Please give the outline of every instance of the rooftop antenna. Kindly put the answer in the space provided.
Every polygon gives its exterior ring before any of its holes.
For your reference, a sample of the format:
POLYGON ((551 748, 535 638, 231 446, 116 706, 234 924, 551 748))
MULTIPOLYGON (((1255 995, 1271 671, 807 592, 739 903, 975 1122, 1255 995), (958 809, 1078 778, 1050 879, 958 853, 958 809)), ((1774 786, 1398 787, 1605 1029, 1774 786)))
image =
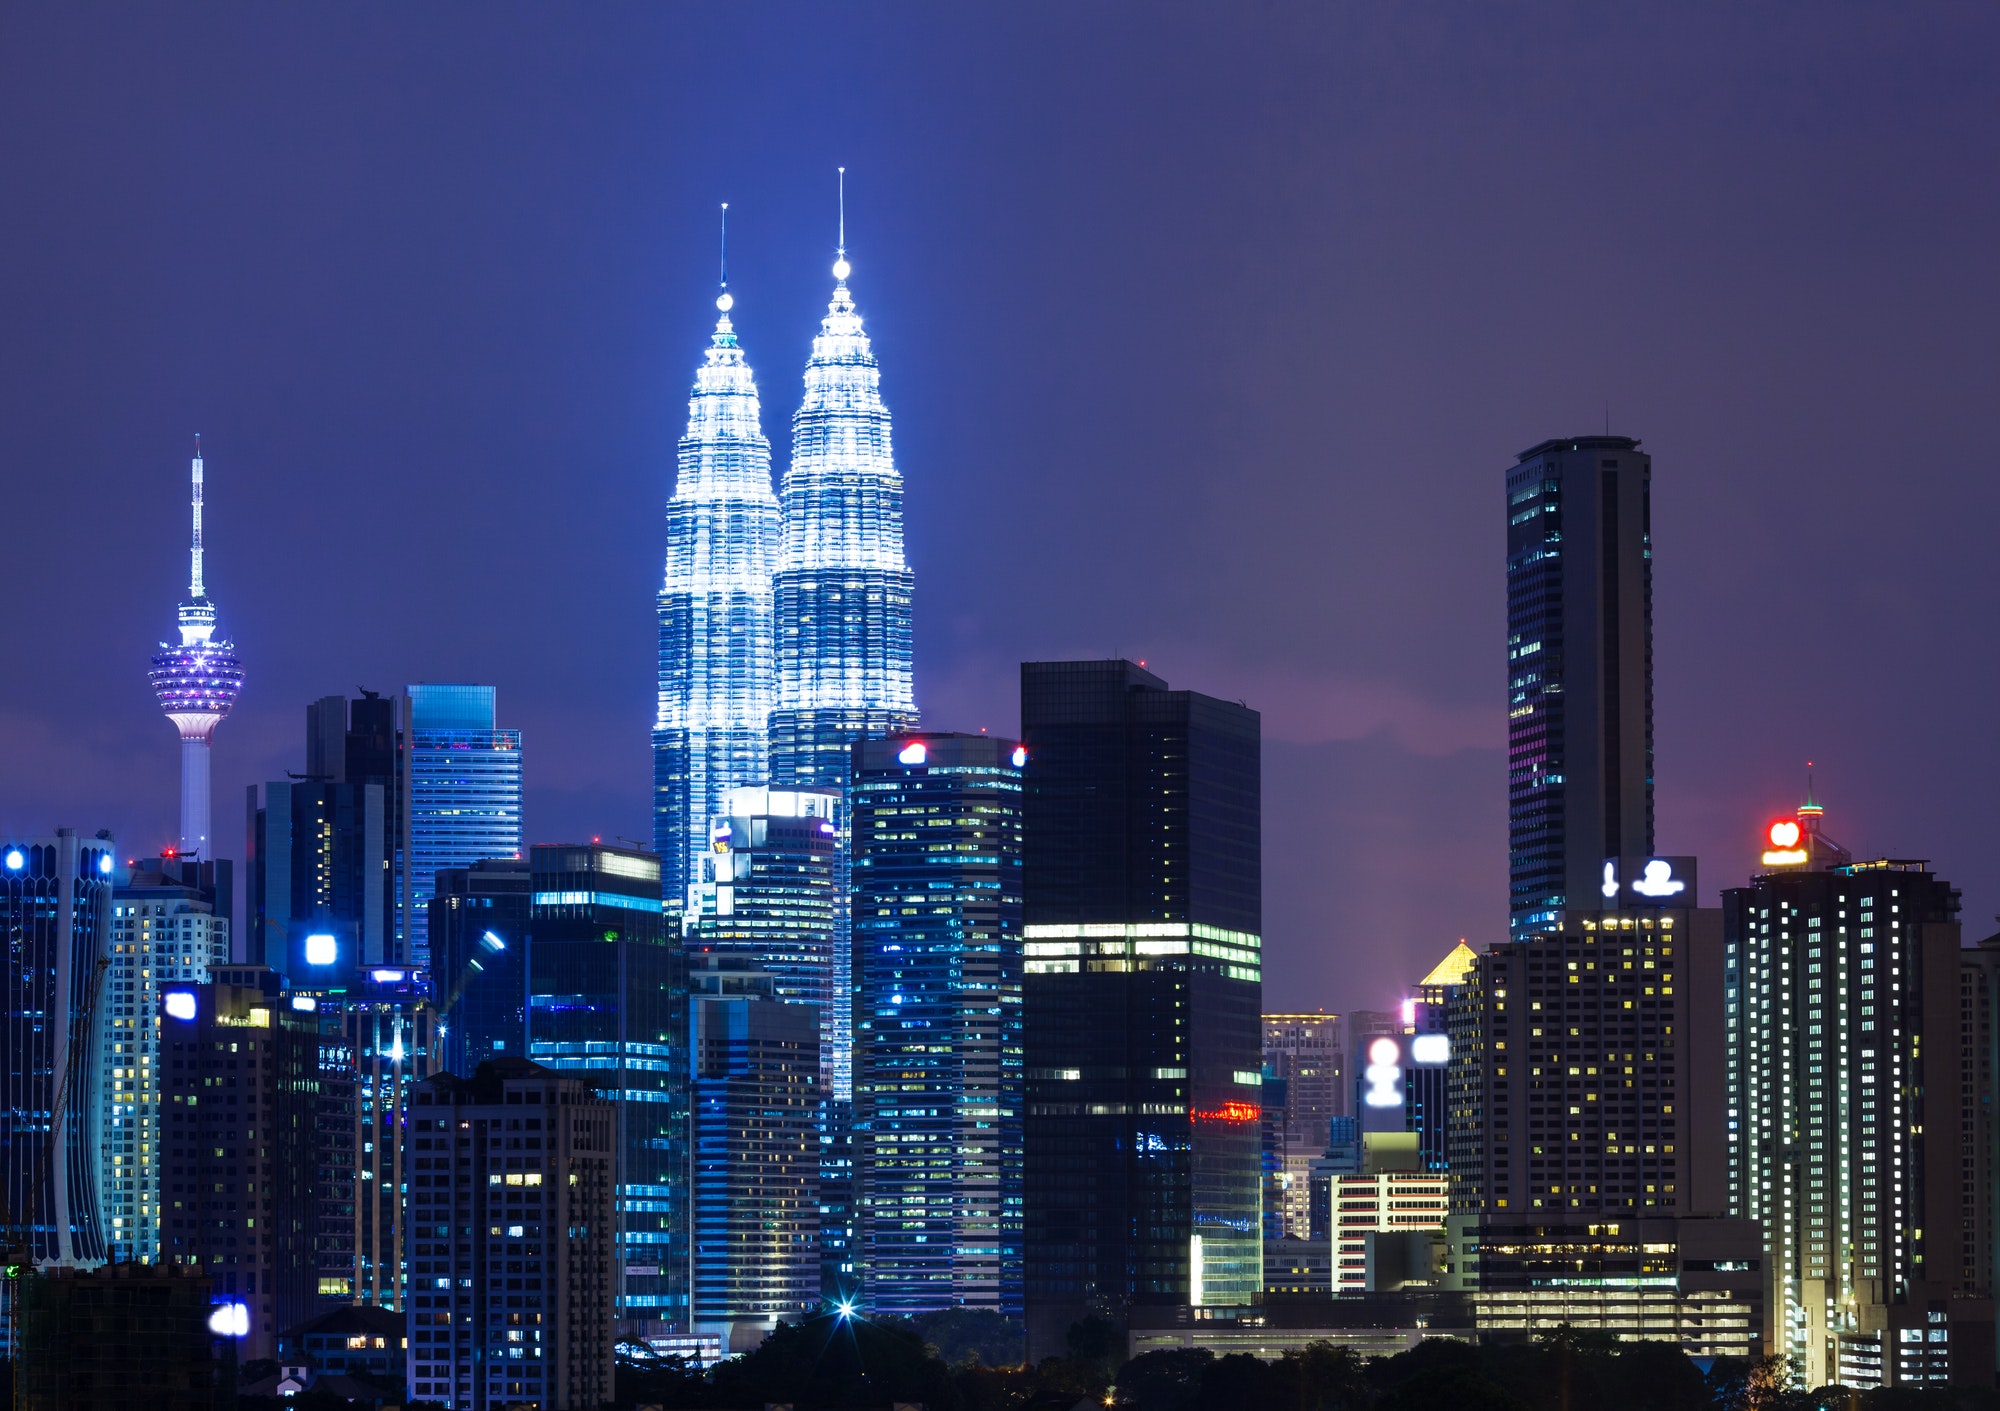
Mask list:
POLYGON ((191 568, 190 597, 199 601, 204 595, 203 546, 202 536, 203 500, 203 462, 199 432, 195 438, 196 443, 191 469, 192 513, 191 568))
POLYGON ((728 203, 724 201, 721 205, 721 229, 719 263, 720 292, 716 302, 718 310, 726 314, 733 306, 733 298, 728 291, 726 255, 727 228, 726 219, 728 203))
POLYGON ((837 257, 833 272, 837 280, 843 283, 850 273, 850 267, 845 258, 845 216, 844 183, 845 166, 837 167, 838 179, 838 201, 839 213, 837 257))

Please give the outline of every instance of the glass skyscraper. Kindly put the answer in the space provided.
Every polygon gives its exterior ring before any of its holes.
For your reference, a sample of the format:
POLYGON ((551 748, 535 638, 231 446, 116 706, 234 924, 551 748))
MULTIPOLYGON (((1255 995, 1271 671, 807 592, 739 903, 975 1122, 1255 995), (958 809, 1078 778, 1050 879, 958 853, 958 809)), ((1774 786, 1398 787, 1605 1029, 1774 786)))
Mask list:
POLYGON ((599 844, 534 846, 529 850, 532 883, 528 961, 528 1058, 546 1067, 582 1077, 615 1101, 618 1187, 618 1313, 627 1321, 685 1324, 688 1314, 686 977, 680 939, 670 935, 662 913, 659 861, 647 852, 599 844))
POLYGON ((4 1100, 0 1102, 0 1177, 4 1179, 9 1238, 25 1243, 36 1266, 92 1264, 105 1258, 95 1143, 101 1075, 91 1034, 81 1021, 100 982, 99 964, 107 961, 113 909, 113 846, 108 837, 84 838, 60 828, 54 836, 0 843, 0 979, 4 979, 4 1100))
POLYGON ((491 860, 440 872, 430 905, 431 987, 441 1020, 443 1069, 467 1075, 488 1059, 523 1056, 526 1051, 526 978, 531 882, 528 860, 491 860))
POLYGON ((1012 741, 980 735, 927 734, 864 742, 853 749, 854 926, 858 968, 853 1151, 860 1188, 860 1263, 866 1307, 876 1315, 910 1315, 957 1306, 989 1308, 1017 1318, 1022 1312, 1021 1195, 1023 1070, 1021 1046, 1022 778, 1028 755, 1012 741))
POLYGON ((893 459, 890 415, 879 394, 879 370, 846 283, 850 270, 843 254, 834 267, 837 285, 806 369, 804 399, 793 419, 793 455, 783 482, 783 544, 775 582, 778 696, 770 721, 771 782, 788 787, 845 789, 854 742, 915 728, 911 611, 913 581, 903 551, 902 481, 893 459))
POLYGON ((1546 441, 1522 453, 1506 477, 1508 618, 1510 929, 1514 936, 1555 929, 1562 909, 1598 906, 1601 871, 1606 861, 1648 858, 1653 848, 1652 573, 1650 533, 1650 459, 1627 437, 1587 436, 1546 441))
POLYGON ((406 938, 401 955, 411 966, 428 966, 428 906, 439 870, 465 867, 485 859, 519 857, 523 843, 521 731, 497 729, 494 686, 453 683, 419 683, 407 687, 406 739, 401 758, 406 772, 407 826, 407 893, 401 901, 406 938))
POLYGON ((707 847, 709 821, 723 812, 729 788, 765 782, 768 774, 766 722, 775 697, 772 577, 778 566, 780 518, 754 380, 728 316, 733 300, 726 290, 717 301, 720 316, 690 398, 687 430, 679 444, 676 482, 667 510, 667 544, 663 583, 658 600, 659 640, 657 714, 653 732, 654 848, 661 861, 664 895, 671 914, 680 914, 707 847))
POLYGON ((1248 707, 1181 690, 1125 660, 1023 664, 1024 826, 1025 1297, 1030 1358, 1063 1351, 1066 1328, 1087 1313, 1146 1305, 1186 1308, 1247 1306, 1261 1297, 1261 925, 1260 720, 1248 707))

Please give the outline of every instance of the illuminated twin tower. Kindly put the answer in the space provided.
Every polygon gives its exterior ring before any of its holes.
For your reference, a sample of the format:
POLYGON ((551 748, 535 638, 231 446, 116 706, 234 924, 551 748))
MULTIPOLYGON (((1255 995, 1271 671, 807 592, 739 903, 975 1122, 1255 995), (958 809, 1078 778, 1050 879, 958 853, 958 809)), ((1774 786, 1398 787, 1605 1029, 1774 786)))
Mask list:
POLYGON ((205 592, 203 554, 203 464, 198 437, 191 467, 192 540, 189 597, 178 608, 179 644, 164 643, 151 660, 150 680, 163 710, 178 729, 182 743, 182 778, 179 855, 211 860, 210 740, 216 727, 233 706, 243 685, 243 669, 232 642, 215 637, 217 611, 205 592))
POLYGON ((658 709, 654 733, 654 834, 668 907, 677 909, 700 874, 712 820, 727 815, 726 791, 754 784, 845 791, 853 742, 917 726, 912 679, 911 576, 903 554, 902 485, 892 454, 890 416, 879 395, 879 371, 847 285, 843 219, 833 295, 805 370, 803 403, 794 415, 792 461, 775 496, 756 387, 732 326, 725 267, 718 322, 692 392, 687 432, 679 443, 677 480, 668 508, 668 542, 660 607, 658 709))

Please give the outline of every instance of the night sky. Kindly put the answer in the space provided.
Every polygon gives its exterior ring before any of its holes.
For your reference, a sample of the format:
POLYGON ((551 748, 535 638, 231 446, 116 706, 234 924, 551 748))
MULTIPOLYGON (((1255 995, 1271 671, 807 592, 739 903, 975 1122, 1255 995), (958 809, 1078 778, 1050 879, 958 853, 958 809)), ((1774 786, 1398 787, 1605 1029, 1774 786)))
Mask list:
POLYGON ((186 460, 197 431, 207 447, 208 585, 249 672, 241 703, 216 736, 216 834, 239 857, 244 785, 302 767, 307 700, 426 679, 495 682, 504 723, 525 730, 529 839, 646 838, 662 518, 689 387, 713 318, 717 202, 730 201, 734 310, 781 468, 804 360, 830 290, 836 165, 849 167, 848 246, 895 426, 916 580, 918 701, 931 727, 1012 729, 1020 659, 1119 655, 1264 712, 1266 1008, 1386 1006, 1459 938, 1505 934, 1504 470, 1541 438, 1604 430, 1640 437, 1654 459, 1658 848, 1699 855, 1704 897, 1748 874, 1762 823, 1797 803, 1812 759, 1831 835, 1863 854, 1927 857, 1964 889, 1968 940, 1999 911, 1994 412, 2000 407, 2000 11, 1989 4, 1847 5, 1786 5, 343 5, 7 6, 0 10, 0 586, 0 831, 108 827, 138 857, 174 839, 179 751, 144 674, 185 590, 186 460))

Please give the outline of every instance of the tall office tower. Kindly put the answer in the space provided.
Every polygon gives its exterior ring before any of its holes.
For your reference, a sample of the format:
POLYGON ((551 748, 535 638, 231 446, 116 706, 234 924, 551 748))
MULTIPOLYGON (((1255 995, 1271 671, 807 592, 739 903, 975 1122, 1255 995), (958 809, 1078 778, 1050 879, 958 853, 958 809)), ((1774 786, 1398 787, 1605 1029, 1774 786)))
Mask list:
POLYGON ((240 1345, 247 1359, 274 1357, 279 1333, 313 1315, 318 1284, 315 1242, 319 1213, 314 1189, 319 1025, 309 997, 291 1001, 280 993, 280 976, 266 967, 218 967, 210 985, 171 985, 162 992, 163 1257, 176 1264, 198 1263, 211 1278, 218 1301, 244 1303, 250 1326, 240 1345))
POLYGON ((821 1282, 819 1254, 819 1017, 816 1005, 780 1001, 771 974, 733 957, 710 955, 691 960, 689 986, 693 1132, 691 1331, 718 1336, 726 1353, 754 1350, 780 1321, 797 1322, 818 1303, 821 1282))
POLYGON ((734 302, 725 285, 717 301, 719 318, 690 397, 687 430, 679 442, 675 487, 667 509, 667 546, 659 601, 658 703, 652 741, 654 762, 654 849, 661 863, 668 910, 678 916, 707 848, 709 820, 723 813, 728 789, 765 781, 769 770, 766 723, 775 699, 772 578, 778 567, 780 518, 754 380, 728 315, 734 302))
POLYGON ((303 1011, 317 1015, 317 1092, 314 1104, 314 1264, 317 1301, 322 1309, 353 1308, 358 1280, 357 1260, 359 1209, 360 1122, 357 1115, 358 1067, 349 1028, 337 1005, 319 1007, 316 997, 304 996, 314 1006, 303 1011))
POLYGON ((1265 1014, 1263 1018, 1264 1107, 1271 1122, 1277 1205, 1274 1211, 1267 1196, 1267 1226, 1274 1216, 1284 1236, 1301 1240, 1315 1237, 1312 1218, 1312 1168, 1329 1146, 1332 1118, 1349 1110, 1344 1079, 1346 1064, 1339 1035, 1340 1015, 1316 1012, 1265 1014), (1281 1092, 1282 1100, 1274 1114, 1273 1103, 1281 1092))
POLYGON ((616 1290, 618 1312, 636 1334, 643 1324, 685 1325, 688 1314, 688 1071, 685 957, 678 936, 670 936, 662 910, 659 862, 651 853, 601 844, 535 845, 530 850, 532 892, 528 957, 528 1057, 554 1070, 576 1073, 614 1099, 618 1212, 616 1290))
POLYGON ((1178 690, 1128 661, 1023 664, 1024 820, 1025 1295, 1030 1356, 1063 1350, 1068 1326, 1086 1313, 1147 1304, 1227 1310, 1251 1304, 1260 1294, 1261 901, 1259 716, 1242 705, 1178 690))
POLYGON ((1666 859, 1615 887, 1604 909, 1565 911, 1558 930, 1490 948, 1447 994, 1448 1084, 1452 1214, 1447 1222, 1450 1267, 1457 1286, 1471 1290, 1481 1331, 1521 1332, 1563 1321, 1577 1327, 1677 1341, 1692 1356, 1755 1356, 1761 1348, 1764 1300, 1757 1225, 1727 1216, 1722 914, 1685 905, 1696 893, 1692 859, 1666 859), (1551 1259, 1567 1260, 1563 1277, 1550 1277, 1551 1259))
POLYGON ((1992 1292, 1963 1242, 1978 1229, 1990 1191, 1964 1189, 1961 1162, 1975 1161, 1965 1132, 1959 894, 1920 861, 1832 862, 1781 828, 1758 876, 1723 893, 1730 1210, 1763 1225, 1766 1275, 1773 1298, 1773 1352, 1794 1359, 1807 1385, 1875 1386, 1932 1381, 1988 1385, 1994 1373, 1992 1292))
POLYGON ((151 660, 150 680, 163 711, 176 726, 182 742, 182 785, 179 851, 181 855, 212 858, 210 745, 215 728, 235 704, 244 680, 241 662, 231 641, 215 637, 216 609, 205 593, 203 533, 203 463, 198 440, 191 467, 192 527, 189 598, 178 607, 179 644, 164 643, 151 660))
POLYGON ((353 1282, 353 1300, 393 1309, 404 1308, 408 1284, 406 1198, 408 1175, 402 1164, 402 1138, 411 1086, 442 1070, 440 1026, 421 971, 378 967, 361 976, 345 993, 321 999, 321 1007, 335 1011, 353 1066, 355 1208, 353 1282))
POLYGON ((307 706, 305 776, 290 778, 248 788, 246 813, 247 935, 236 944, 240 960, 267 965, 311 988, 322 988, 332 973, 327 941, 317 942, 319 960, 306 957, 307 937, 332 937, 339 970, 348 974, 362 966, 401 964, 403 927, 398 903, 406 874, 406 817, 399 698, 367 692, 353 703, 340 696, 323 697, 307 706))
POLYGON ((1403 1005, 1403 1030, 1399 1058, 1402 1074, 1404 1128, 1418 1137, 1418 1165, 1424 1171, 1442 1173, 1449 1171, 1449 998, 1452 991, 1465 982, 1479 958, 1463 939, 1419 981, 1403 1005))
POLYGON ((527 859, 493 859, 439 872, 429 907, 428 927, 431 944, 431 991, 439 1012, 444 1070, 466 1074, 491 1058, 526 1054, 526 973, 531 874, 527 859))
POLYGON ((771 781, 780 786, 845 790, 852 743, 916 728, 918 718, 913 695, 911 606, 914 580, 903 555, 902 482, 892 454, 890 416, 879 395, 879 369, 846 284, 849 268, 843 244, 833 270, 837 285, 805 372, 805 397, 793 420, 793 457, 782 482, 783 544, 774 584, 779 695, 769 723, 771 781))
POLYGON ((71 829, 58 829, 53 836, 0 843, 0 935, 6 942, 0 973, 4 978, 4 1101, 0 1101, 0 1168, 4 1168, 4 1241, 9 1248, 25 1246, 37 1267, 86 1265, 105 1258, 99 1161, 95 1149, 102 1081, 92 1013, 103 1000, 113 914, 113 845, 107 834, 82 839, 71 829))
POLYGON ((420 683, 408 686, 404 713, 408 731, 401 759, 406 776, 401 795, 407 802, 405 893, 399 900, 406 934, 397 961, 421 968, 429 965, 428 906, 440 870, 463 868, 485 859, 520 857, 523 845, 521 731, 496 727, 495 687, 469 684, 420 683))
POLYGON ((1647 858, 1653 850, 1652 571, 1650 532, 1650 460, 1630 437, 1588 436, 1544 442, 1522 453, 1507 475, 1510 927, 1513 937, 1553 929, 1564 907, 1596 907, 1601 870, 1606 859, 1647 858))
POLYGON ((169 983, 207 983, 210 966, 227 964, 231 956, 228 917, 231 866, 166 856, 153 866, 134 869, 113 893, 110 954, 96 1025, 100 1072, 97 1137, 107 1259, 111 1262, 153 1262, 159 1257, 160 1135, 160 989, 169 983))
POLYGON ((958 1306, 988 1308, 1016 1318, 1022 1313, 1022 783, 1029 756, 1013 741, 980 735, 928 734, 859 743, 853 748, 853 915, 858 974, 853 1156, 860 1192, 861 1259, 866 1304, 876 1314, 910 1315, 958 1306))
POLYGON ((615 1107, 585 1083, 516 1056, 485 1063, 469 1078, 439 1073, 414 1087, 408 1136, 414 1284, 408 1312, 408 1395, 461 1411, 500 1411, 503 1407, 586 1408, 610 1403, 615 1326, 615 1107))
MULTIPOLYGON (((1342 1033, 1347 1049, 1348 1111, 1357 1118, 1359 1132, 1404 1130, 1400 1082, 1393 1089, 1384 1087, 1368 1069, 1384 1066, 1376 1060, 1378 1040, 1388 1039, 1400 1049, 1401 1015, 1394 1011, 1353 1010, 1344 1017, 1342 1033)), ((1390 1057, 1391 1067, 1398 1061, 1390 1057)))
POLYGON ((707 852, 698 859, 687 895, 686 934, 689 947, 767 970, 781 1002, 815 1005, 821 1019, 821 1044, 818 1068, 823 1080, 840 1064, 844 1069, 851 1047, 851 1017, 844 991, 836 989, 835 932, 840 900, 834 889, 839 849, 840 795, 834 792, 782 790, 761 785, 727 790, 722 812, 709 823, 707 852))

